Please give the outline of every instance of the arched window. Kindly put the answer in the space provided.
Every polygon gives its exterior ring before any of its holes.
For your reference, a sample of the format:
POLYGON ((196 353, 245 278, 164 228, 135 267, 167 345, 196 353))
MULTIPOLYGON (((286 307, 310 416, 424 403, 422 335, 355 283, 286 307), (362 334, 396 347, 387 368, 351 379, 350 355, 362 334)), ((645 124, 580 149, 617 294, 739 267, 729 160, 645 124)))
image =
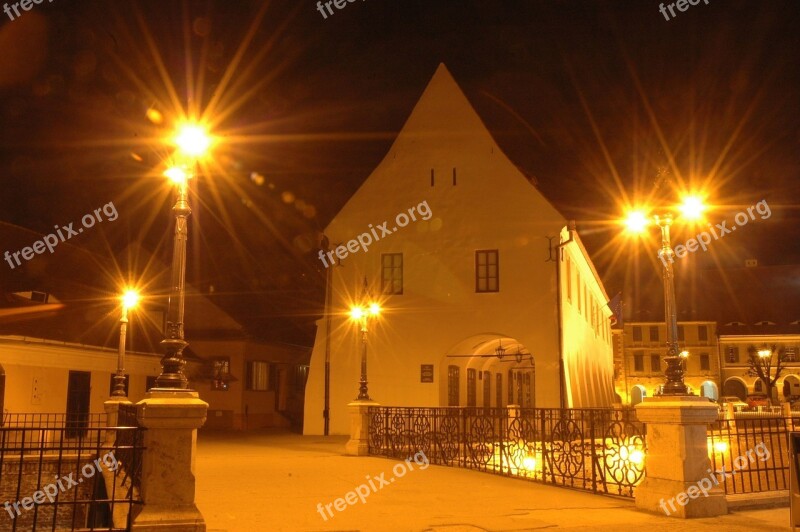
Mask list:
POLYGON ((755 381, 754 387, 754 391, 758 393, 763 393, 763 383, 761 379, 759 379, 755 381))
POLYGON ((459 366, 453 365, 448 366, 448 406, 459 406, 460 400, 460 370, 459 366))
POLYGON ((634 385, 631 391, 631 405, 635 405, 641 402, 644 397, 646 397, 646 389, 639 385, 634 385))

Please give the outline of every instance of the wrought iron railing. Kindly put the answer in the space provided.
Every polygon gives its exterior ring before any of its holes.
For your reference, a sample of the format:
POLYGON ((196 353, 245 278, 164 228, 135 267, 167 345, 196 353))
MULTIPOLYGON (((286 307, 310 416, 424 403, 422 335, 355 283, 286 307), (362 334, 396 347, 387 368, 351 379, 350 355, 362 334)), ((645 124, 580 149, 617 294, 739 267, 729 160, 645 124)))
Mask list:
POLYGON ((63 417, 61 426, 51 417, 40 417, 42 426, 32 426, 34 417, 20 415, 19 424, 0 428, 0 497, 6 502, 0 514, 0 530, 96 530, 121 531, 129 529, 131 520, 141 501, 131 481, 125 481, 126 471, 139 469, 143 448, 142 430, 135 427, 82 427, 78 432, 69 417, 63 417))
POLYGON ((734 420, 720 420, 708 426, 708 446, 713 475, 726 494, 741 494, 768 491, 789 490, 788 432, 800 429, 800 418, 780 417, 774 415, 767 417, 741 417, 737 414, 734 420))
POLYGON ((412 407, 370 407, 369 446, 370 454, 406 459, 422 451, 433 464, 462 467, 602 493, 632 497, 635 487, 643 477, 645 444, 644 425, 636 421, 634 409, 539 409, 460 407, 416 408, 412 407))
POLYGON ((137 417, 137 407, 133 404, 123 404, 119 406, 118 417, 118 425, 121 427, 135 427, 140 429, 135 432, 123 431, 117 433, 117 440, 122 446, 121 452, 123 453, 120 458, 122 462, 130 465, 124 469, 123 484, 129 482, 138 500, 138 494, 141 484, 143 446, 137 445, 133 438, 136 437, 143 438, 143 431, 146 429, 140 428, 137 417))

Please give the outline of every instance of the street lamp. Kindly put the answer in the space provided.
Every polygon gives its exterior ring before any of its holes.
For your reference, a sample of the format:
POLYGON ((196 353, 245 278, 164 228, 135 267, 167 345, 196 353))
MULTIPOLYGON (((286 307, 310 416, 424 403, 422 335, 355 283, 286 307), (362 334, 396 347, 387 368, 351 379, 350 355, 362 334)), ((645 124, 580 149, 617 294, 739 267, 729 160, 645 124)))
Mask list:
POLYGON ((371 318, 376 318, 380 315, 381 309, 380 305, 376 302, 372 302, 367 305, 360 305, 352 306, 350 310, 350 319, 359 324, 360 328, 362 348, 361 355, 361 374, 359 386, 359 393, 357 400, 367 401, 371 400, 368 394, 367 379, 367 342, 368 320, 371 318))
POLYGON ((670 228, 674 221, 673 210, 677 210, 685 220, 700 220, 706 207, 700 196, 692 195, 684 197, 682 204, 675 209, 665 209, 658 214, 648 215, 646 210, 636 210, 629 213, 624 222, 629 232, 634 233, 643 233, 652 223, 660 228, 661 240, 661 246, 658 252, 658 256, 663 266, 662 272, 667 338, 667 355, 665 359, 667 365, 665 372, 666 381, 662 388, 661 395, 688 395, 688 389, 684 381, 685 370, 682 361, 689 354, 680 350, 678 343, 678 334, 676 301, 675 297, 673 263, 675 254, 670 244, 670 228))
POLYGON ((188 230, 188 218, 191 213, 188 197, 188 183, 194 172, 198 159, 205 155, 213 142, 203 127, 197 124, 183 124, 178 130, 173 140, 177 149, 176 158, 179 164, 166 170, 164 174, 177 186, 177 200, 172 209, 175 217, 175 227, 171 273, 171 282, 164 336, 161 344, 165 354, 161 362, 162 370, 156 381, 156 389, 179 389, 184 390, 188 388, 188 380, 183 372, 184 361, 182 352, 188 344, 184 338, 184 316, 185 282, 188 230))
POLYGON ((128 321, 128 311, 134 308, 137 304, 140 298, 139 294, 133 290, 127 290, 121 298, 122 302, 122 308, 120 320, 120 331, 117 366, 117 370, 114 379, 114 387, 112 393, 112 397, 127 397, 125 386, 124 365, 127 327, 128 321))

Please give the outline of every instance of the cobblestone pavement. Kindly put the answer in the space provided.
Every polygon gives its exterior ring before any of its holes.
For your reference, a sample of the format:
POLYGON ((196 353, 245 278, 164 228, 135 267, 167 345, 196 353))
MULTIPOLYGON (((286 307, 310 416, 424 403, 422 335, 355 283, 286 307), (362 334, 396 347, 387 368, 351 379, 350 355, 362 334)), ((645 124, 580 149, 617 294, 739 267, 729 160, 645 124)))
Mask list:
POLYGON ((200 433, 196 466, 198 506, 206 519, 208 531, 383 531, 490 532, 559 529, 574 531, 618 531, 622 527, 650 532, 673 531, 790 531, 788 508, 740 511, 719 518, 680 520, 636 510, 632 501, 604 496, 455 468, 436 466, 406 470, 402 462, 381 458, 344 456, 345 437, 304 436, 278 432, 260 432, 241 434, 209 433, 200 433), (340 503, 341 512, 334 507, 334 501, 370 481, 376 489, 350 506, 340 503))

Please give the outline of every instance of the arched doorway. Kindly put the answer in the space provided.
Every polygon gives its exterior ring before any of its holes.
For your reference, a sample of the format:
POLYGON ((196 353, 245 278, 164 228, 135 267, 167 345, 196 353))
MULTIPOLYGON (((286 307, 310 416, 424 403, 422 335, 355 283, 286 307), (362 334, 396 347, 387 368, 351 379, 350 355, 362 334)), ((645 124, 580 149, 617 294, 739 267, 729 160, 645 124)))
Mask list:
POLYGON ((502 334, 483 334, 470 337, 453 346, 440 360, 440 371, 449 378, 440 380, 440 404, 451 406, 468 406, 503 407, 512 404, 518 404, 525 408, 535 408, 535 363, 533 355, 518 341, 502 334))
POLYGON ((783 394, 786 399, 796 397, 800 397, 800 378, 796 375, 788 375, 784 378, 783 389, 783 394))
POLYGON ((633 385, 631 392, 631 406, 641 403, 644 397, 646 397, 646 390, 643 386, 639 385, 633 385))
POLYGON ((734 396, 738 397, 740 400, 745 401, 747 397, 747 386, 740 378, 732 377, 725 381, 723 388, 723 396, 729 397, 734 396))
POLYGON ((712 381, 705 381, 701 384, 700 391, 702 397, 706 397, 712 400, 717 401, 719 397, 717 384, 712 381))

